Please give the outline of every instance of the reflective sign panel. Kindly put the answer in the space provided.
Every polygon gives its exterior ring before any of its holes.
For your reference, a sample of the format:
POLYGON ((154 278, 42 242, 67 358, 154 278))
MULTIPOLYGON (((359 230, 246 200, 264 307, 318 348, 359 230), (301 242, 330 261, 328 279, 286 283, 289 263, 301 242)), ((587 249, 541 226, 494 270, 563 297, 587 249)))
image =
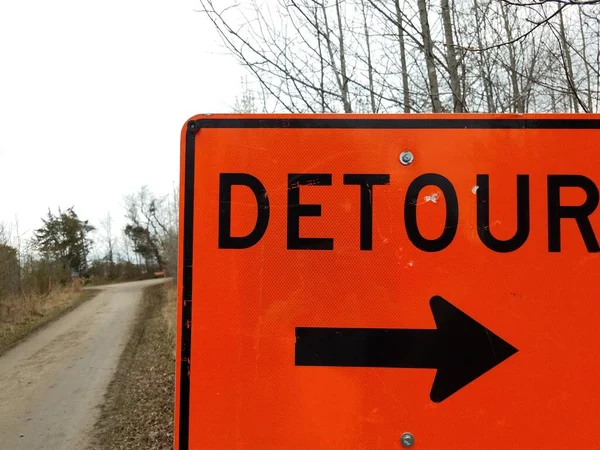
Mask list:
POLYGON ((185 124, 182 135, 181 217, 175 441, 179 449, 402 448, 401 435, 411 433, 415 448, 594 448, 600 446, 600 341, 599 334, 600 214, 598 210, 600 178, 600 116, 378 115, 250 116, 197 116, 185 124))

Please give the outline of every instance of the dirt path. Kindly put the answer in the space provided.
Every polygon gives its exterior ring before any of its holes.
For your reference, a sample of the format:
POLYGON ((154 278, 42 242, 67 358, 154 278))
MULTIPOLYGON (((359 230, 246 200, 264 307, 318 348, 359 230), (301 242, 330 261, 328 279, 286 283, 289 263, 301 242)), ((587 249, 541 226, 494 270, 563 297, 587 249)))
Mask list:
POLYGON ((144 286, 161 282, 161 279, 100 287, 103 291, 93 299, 31 336, 0 358, 0 449, 83 449, 89 444, 94 423, 107 386, 111 379, 128 336, 144 286))

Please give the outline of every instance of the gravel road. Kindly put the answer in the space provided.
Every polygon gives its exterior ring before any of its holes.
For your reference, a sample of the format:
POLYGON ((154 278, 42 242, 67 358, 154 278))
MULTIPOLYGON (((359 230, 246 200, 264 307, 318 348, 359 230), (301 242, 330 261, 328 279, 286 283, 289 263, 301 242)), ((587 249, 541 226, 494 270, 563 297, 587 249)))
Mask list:
POLYGON ((145 281, 104 286, 98 287, 103 290, 95 297, 41 330, 30 336, 0 358, 0 449, 12 450, 61 449, 83 449, 90 445, 91 432, 106 390, 115 370, 121 353, 126 343, 144 287, 163 280, 145 281))

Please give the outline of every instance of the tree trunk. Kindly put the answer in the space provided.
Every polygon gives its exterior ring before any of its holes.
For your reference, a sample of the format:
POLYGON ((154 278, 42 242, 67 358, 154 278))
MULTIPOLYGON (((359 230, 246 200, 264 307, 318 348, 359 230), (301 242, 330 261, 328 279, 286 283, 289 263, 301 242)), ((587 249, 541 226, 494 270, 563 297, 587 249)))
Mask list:
POLYGON ((530 103, 532 91, 533 83, 535 76, 536 65, 538 60, 538 51, 536 48, 536 41, 533 37, 531 48, 531 57, 530 66, 526 75, 524 82, 521 86, 521 94, 524 112, 528 112, 530 108, 530 103))
POLYGON ((518 74, 516 66, 516 58, 513 40, 512 31, 509 23, 509 19, 506 5, 501 4, 500 8, 502 12, 506 34, 508 44, 509 60, 510 65, 509 70, 509 76, 511 80, 513 97, 512 102, 514 111, 518 113, 524 113, 524 107, 520 92, 519 85, 518 74))
MULTIPOLYGON (((494 100, 493 89, 488 63, 484 51, 478 51, 479 67, 479 73, 482 80, 486 99, 487 108, 487 112, 494 113, 496 112, 496 108, 494 100)), ((473 0, 475 23, 475 30, 478 49, 483 49, 483 42, 481 36, 482 31, 481 29, 482 25, 479 14, 479 7, 478 0, 473 0)))
POLYGON ((423 42, 423 48, 426 61, 428 79, 429 81, 429 88, 432 105, 432 109, 434 113, 442 112, 442 108, 439 96, 439 91, 438 82, 433 51, 433 44, 430 31, 427 8, 426 4, 426 0, 417 0, 421 25, 423 42))
POLYGON ((452 24, 449 0, 441 0, 441 12, 444 30, 446 49, 446 57, 448 62, 450 79, 450 84, 453 100, 453 111, 456 113, 460 113, 464 111, 464 103, 461 92, 461 87, 459 75, 458 66, 456 55, 456 49, 454 44, 453 35, 452 24))
MULTIPOLYGON (((340 98, 341 98, 345 113, 351 113, 352 111, 351 105, 348 98, 348 81, 346 76, 345 55, 343 52, 343 37, 340 35, 340 64, 342 67, 340 77, 340 71, 338 71, 331 40, 331 29, 329 26, 325 1, 321 2, 322 13, 323 12, 325 28, 324 37, 326 41, 331 64, 340 93, 340 98)), ((336 3, 338 14, 338 23, 341 29, 341 18, 339 15, 339 3, 336 3)))
POLYGON ((399 46, 401 63, 403 100, 403 107, 404 113, 411 113, 411 104, 409 88, 408 72, 406 60, 406 55, 404 33, 404 29, 402 23, 402 13, 400 7, 400 0, 395 0, 396 16, 399 46))
POLYGON ((559 20, 560 32, 562 55, 564 63, 565 73, 567 80, 567 84, 568 90, 571 94, 571 102, 574 109, 575 113, 579 113, 579 103, 574 80, 571 56, 569 46, 566 35, 562 10, 559 11, 559 20))
POLYGON ((314 15, 317 43, 318 41, 318 52, 320 73, 319 86, 319 95, 320 107, 321 113, 325 113, 325 94, 324 85, 325 71, 324 60, 322 52, 321 33, 319 27, 318 14, 318 10, 315 5, 314 11, 314 15))
POLYGON ((364 0, 361 1, 364 28, 366 49, 367 51, 367 67, 368 71, 369 91, 369 95, 371 110, 372 113, 377 113, 378 107, 375 98, 374 85, 373 68, 371 55, 371 51, 369 29, 367 21, 367 15, 364 0))
POLYGON ((587 60, 587 47, 585 34, 583 28, 584 26, 581 7, 580 9, 579 7, 578 12, 582 43, 582 52, 586 74, 587 93, 586 98, 588 112, 592 112, 593 108, 591 88, 591 77, 589 63, 587 60))
POLYGON ((338 24, 339 40, 340 64, 340 69, 342 77, 342 91, 344 107, 344 113, 352 113, 352 108, 349 99, 349 80, 347 74, 346 59, 344 43, 344 32, 342 24, 342 18, 340 9, 340 5, 343 0, 336 0, 335 4, 336 6, 337 20, 338 24))

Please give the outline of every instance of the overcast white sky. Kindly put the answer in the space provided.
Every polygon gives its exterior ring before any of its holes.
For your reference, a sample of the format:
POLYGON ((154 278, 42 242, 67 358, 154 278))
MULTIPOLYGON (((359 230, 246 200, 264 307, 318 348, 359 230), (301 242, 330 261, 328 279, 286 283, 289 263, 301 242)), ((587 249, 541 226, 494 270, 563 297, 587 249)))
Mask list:
POLYGON ((204 16, 194 10, 200 8, 197 0, 0 0, 0 222, 12 222, 18 216, 22 232, 38 227, 48 208, 74 206, 79 215, 95 223, 109 211, 122 222, 123 196, 146 184, 156 193, 168 193, 178 180, 179 160, 179 134, 184 121, 194 114, 206 112, 229 112, 241 90, 240 81, 243 71, 222 47, 216 34, 204 16))

